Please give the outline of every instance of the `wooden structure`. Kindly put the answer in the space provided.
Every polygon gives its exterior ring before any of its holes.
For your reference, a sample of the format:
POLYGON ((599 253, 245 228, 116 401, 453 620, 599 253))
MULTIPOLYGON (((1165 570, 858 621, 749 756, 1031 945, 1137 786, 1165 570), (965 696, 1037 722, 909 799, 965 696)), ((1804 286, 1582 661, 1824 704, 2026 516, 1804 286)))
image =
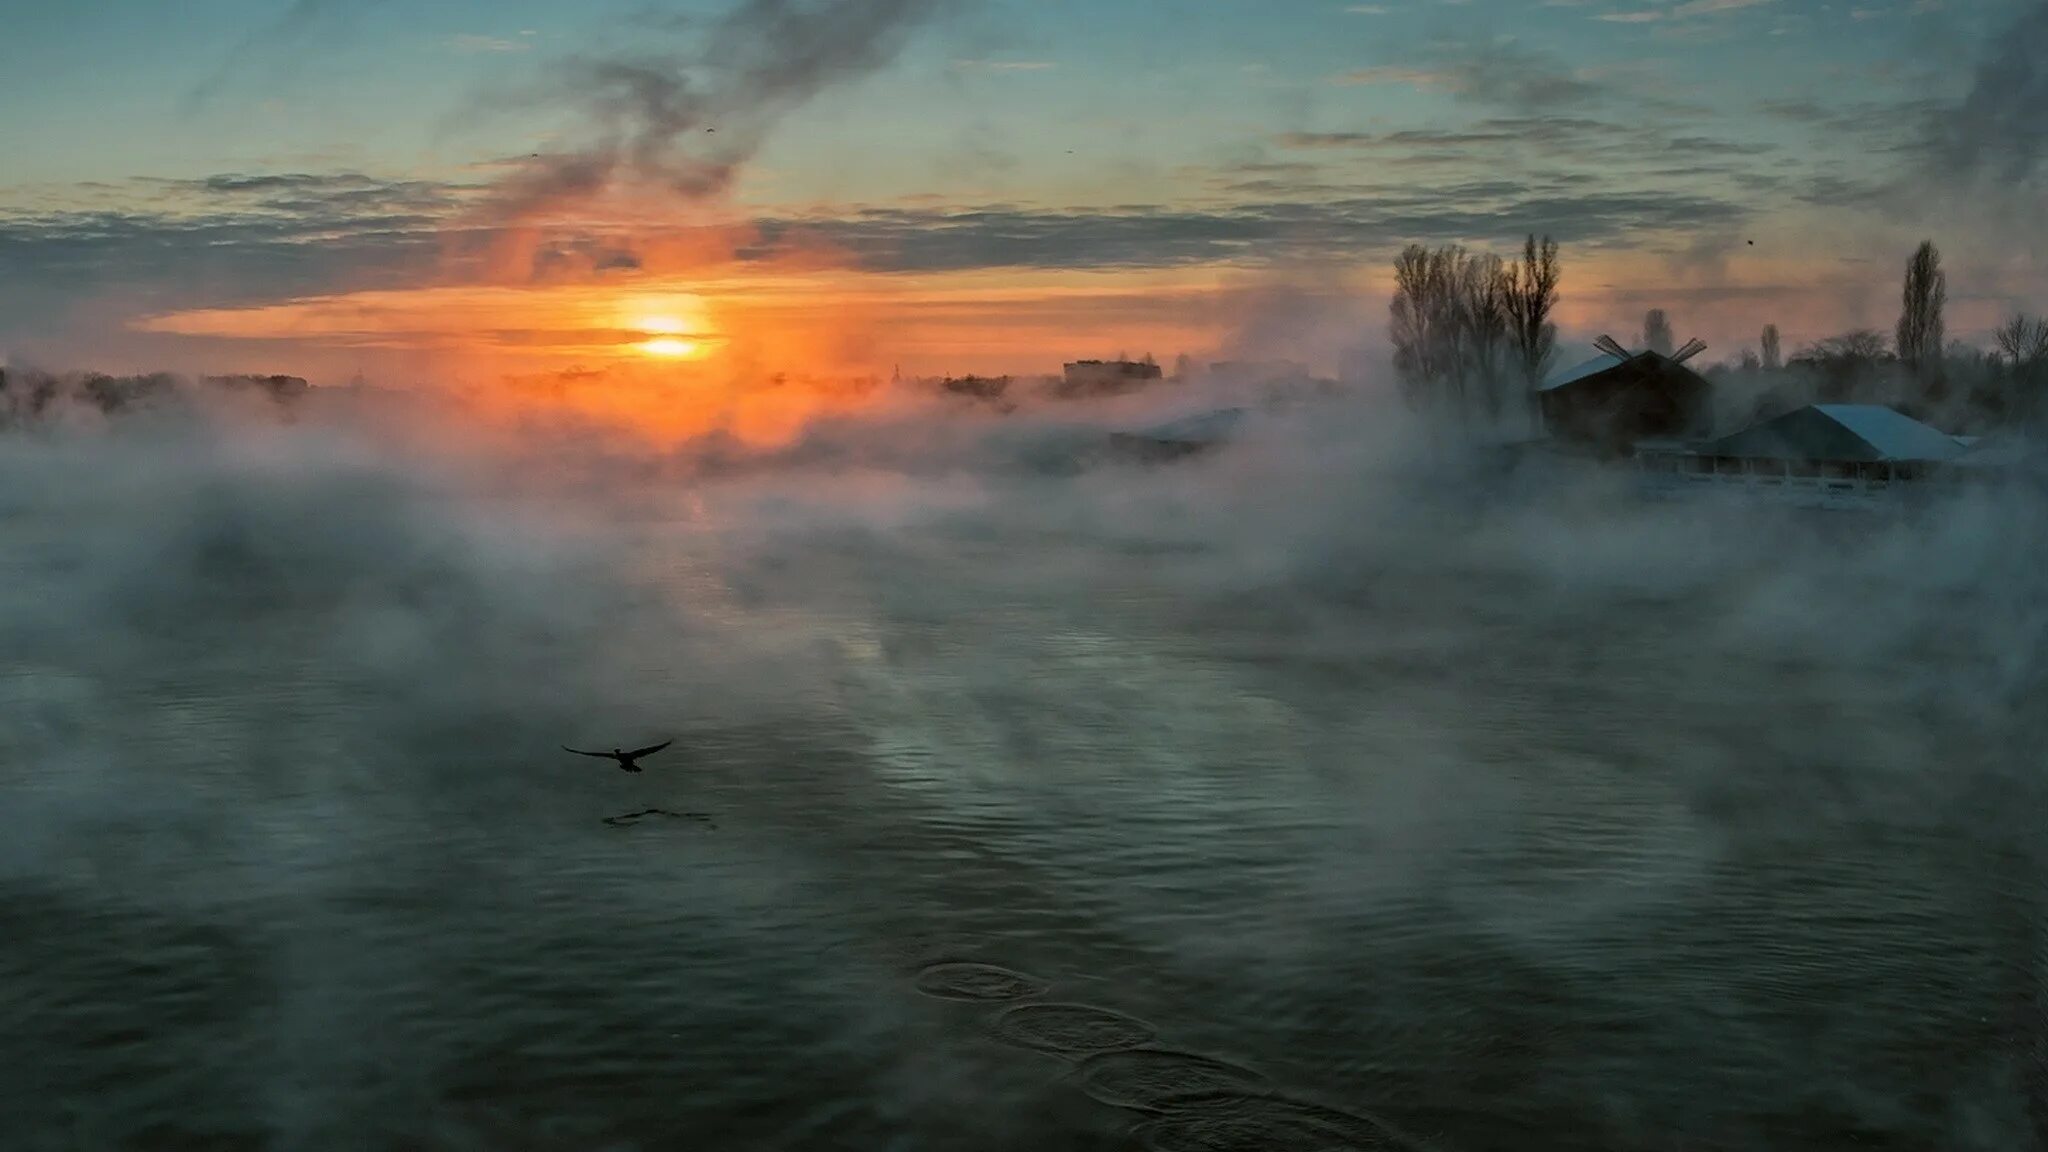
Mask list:
POLYGON ((1653 351, 1630 352, 1605 335, 1595 342, 1602 355, 1552 377, 1536 390, 1543 427, 1553 439, 1605 455, 1628 455, 1635 441, 1697 437, 1708 431, 1710 382, 1684 365, 1707 346, 1695 339, 1669 357, 1653 351))

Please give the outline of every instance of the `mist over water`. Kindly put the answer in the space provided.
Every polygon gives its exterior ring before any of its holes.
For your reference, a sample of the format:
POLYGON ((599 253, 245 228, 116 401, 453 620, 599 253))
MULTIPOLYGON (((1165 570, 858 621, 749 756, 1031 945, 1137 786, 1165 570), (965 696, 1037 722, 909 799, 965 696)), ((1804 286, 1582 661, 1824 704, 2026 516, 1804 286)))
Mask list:
POLYGON ((1373 1148, 1386 1130, 1160 1092, 1161 1077, 1250 1085, 1372 1119, 1439 1149, 2035 1148, 2048 1111, 2041 1046, 2045 553, 2037 498, 1963 496, 1899 517, 1638 503, 1608 479, 1511 471, 1377 404, 1340 398, 1254 419, 1227 450, 1166 468, 1070 466, 1098 419, 913 407, 830 419, 775 450, 643 447, 585 435, 465 436, 317 401, 296 424, 156 416, 0 439, 0 1028, 0 1127, 20 1149, 1373 1148), (560 752, 674 738, 638 777, 560 752), (1146 1036, 1205 1065, 1080 1062, 1146 1036), (603 818, 653 808, 709 816, 614 825, 603 818))

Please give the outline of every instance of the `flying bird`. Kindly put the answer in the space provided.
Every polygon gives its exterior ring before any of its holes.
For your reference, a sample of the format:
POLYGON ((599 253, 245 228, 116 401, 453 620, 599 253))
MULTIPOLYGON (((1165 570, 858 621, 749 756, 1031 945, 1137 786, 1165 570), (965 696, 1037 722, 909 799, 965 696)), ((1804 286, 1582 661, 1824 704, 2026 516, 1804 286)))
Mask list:
POLYGON ((630 751, 615 749, 608 752, 579 750, 563 746, 565 751, 584 756, 616 760, 621 771, 638 774, 644 770, 636 763, 638 759, 660 751, 670 746, 674 741, 670 740, 656 745, 630 751))

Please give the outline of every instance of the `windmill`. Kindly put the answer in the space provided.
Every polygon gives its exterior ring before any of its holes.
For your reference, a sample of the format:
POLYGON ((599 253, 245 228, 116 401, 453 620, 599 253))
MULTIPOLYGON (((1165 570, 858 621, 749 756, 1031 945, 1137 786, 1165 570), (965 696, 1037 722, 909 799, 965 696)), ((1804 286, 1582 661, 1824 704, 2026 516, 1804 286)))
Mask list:
MULTIPOLYGON (((1608 335, 1601 335, 1594 340, 1594 346, 1603 352, 1614 357, 1623 362, 1627 362, 1647 353, 1632 353, 1608 335)), ((1668 359, 1672 364, 1681 364, 1705 350, 1708 345, 1695 337, 1673 353, 1668 359)))

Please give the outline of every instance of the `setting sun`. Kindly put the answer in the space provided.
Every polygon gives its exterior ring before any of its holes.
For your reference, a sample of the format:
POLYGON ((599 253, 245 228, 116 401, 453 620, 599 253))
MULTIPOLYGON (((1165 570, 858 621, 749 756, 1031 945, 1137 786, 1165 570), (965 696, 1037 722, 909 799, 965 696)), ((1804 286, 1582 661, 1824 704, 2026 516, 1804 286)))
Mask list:
POLYGON ((641 343, 636 347, 643 353, 652 357, 671 359, 687 358, 696 355, 700 349, 700 345, 695 341, 674 336, 660 336, 641 343))

